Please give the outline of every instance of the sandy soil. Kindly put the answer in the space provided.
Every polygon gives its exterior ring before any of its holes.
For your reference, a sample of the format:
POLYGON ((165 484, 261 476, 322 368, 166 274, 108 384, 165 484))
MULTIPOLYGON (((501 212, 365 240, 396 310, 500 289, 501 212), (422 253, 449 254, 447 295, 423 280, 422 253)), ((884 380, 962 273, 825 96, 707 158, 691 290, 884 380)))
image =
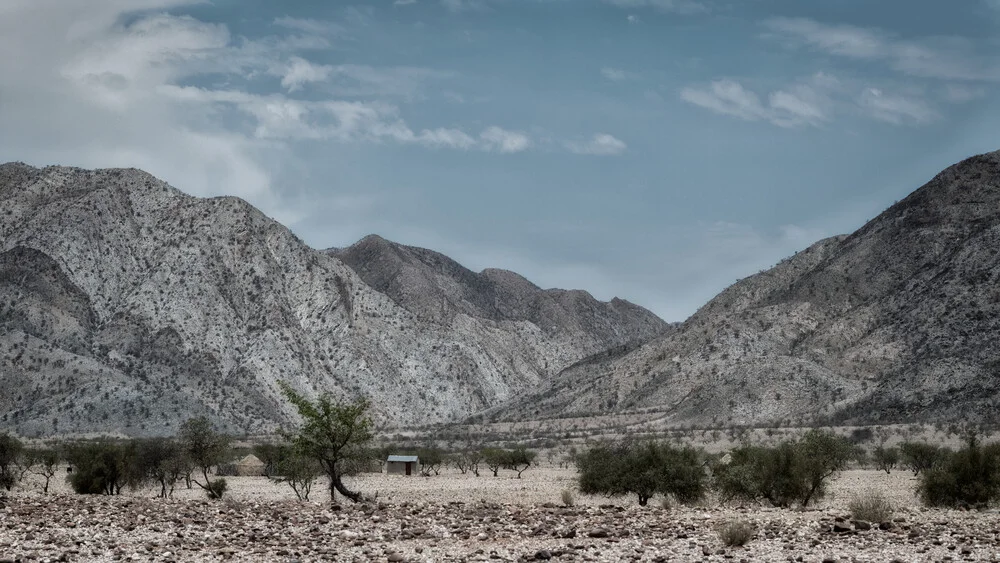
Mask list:
POLYGON ((309 502, 297 501, 288 486, 253 477, 229 478, 228 501, 207 501, 199 490, 178 489, 172 500, 154 499, 152 490, 128 492, 119 497, 86 497, 70 494, 59 475, 50 495, 42 496, 33 477, 0 508, 0 561, 217 561, 523 561, 534 560, 575 561, 880 561, 1000 561, 1000 513, 930 510, 920 507, 913 495, 914 481, 908 472, 845 471, 831 485, 831 495, 817 508, 804 511, 754 507, 721 507, 710 501, 701 507, 638 506, 633 498, 590 497, 575 493, 575 507, 562 506, 561 491, 575 487, 574 469, 530 468, 520 480, 506 470, 499 477, 462 475, 452 469, 433 477, 368 475, 352 478, 350 485, 378 498, 377 502, 336 507, 329 503, 324 483, 317 483, 309 502), (852 496, 868 488, 879 489, 899 506, 892 523, 866 530, 851 524, 846 507, 852 496), (746 547, 725 548, 718 536, 718 526, 735 518, 753 523, 758 534, 746 547), (845 531, 833 532, 835 523, 845 531))

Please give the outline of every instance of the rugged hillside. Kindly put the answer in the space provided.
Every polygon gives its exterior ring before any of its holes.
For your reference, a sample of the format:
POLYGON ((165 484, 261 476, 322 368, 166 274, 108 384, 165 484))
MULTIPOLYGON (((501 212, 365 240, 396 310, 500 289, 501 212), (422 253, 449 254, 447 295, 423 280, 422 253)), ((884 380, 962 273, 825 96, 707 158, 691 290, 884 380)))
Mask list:
POLYGON ((57 167, 37 169, 21 164, 0 165, 0 356, 0 427, 23 433, 118 431, 133 434, 169 433, 188 416, 204 414, 235 431, 255 432, 270 429, 289 415, 275 388, 279 378, 306 392, 329 391, 344 396, 368 395, 390 423, 423 423, 455 419, 504 402, 590 354, 657 336, 667 326, 647 311, 619 300, 601 304, 583 292, 542 291, 511 272, 491 271, 474 274, 438 253, 391 244, 371 236, 345 251, 325 252, 308 248, 290 232, 238 198, 193 199, 140 170, 88 170, 57 167))
POLYGON ((542 290, 518 274, 505 270, 489 269, 477 274, 438 252, 397 244, 372 234, 347 249, 328 251, 348 265, 372 288, 384 294, 421 320, 449 325, 460 315, 495 322, 528 322, 540 328, 546 337, 575 349, 603 350, 626 343, 648 340, 667 328, 663 321, 645 309, 617 298, 608 303, 598 301, 584 291, 554 289, 542 290))
POLYGON ((623 355, 603 356, 571 367, 536 391, 493 413, 494 417, 551 416, 601 411, 642 409, 660 412, 666 422, 734 423, 863 422, 871 423, 976 418, 997 421, 1000 380, 1000 151, 972 158, 951 167, 851 235, 824 240, 764 272, 734 284, 695 313, 679 329, 623 355))

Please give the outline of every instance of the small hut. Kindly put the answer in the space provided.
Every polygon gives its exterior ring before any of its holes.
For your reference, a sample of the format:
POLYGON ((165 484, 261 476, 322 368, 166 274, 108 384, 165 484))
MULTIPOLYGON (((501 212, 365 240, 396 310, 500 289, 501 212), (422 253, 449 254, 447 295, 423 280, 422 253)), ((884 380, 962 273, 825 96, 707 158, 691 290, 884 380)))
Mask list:
POLYGON ((258 458, 255 455, 251 454, 246 456, 236 463, 236 469, 235 474, 239 476, 263 476, 265 473, 265 464, 258 458))
POLYGON ((404 475, 412 475, 418 470, 419 460, 417 455, 389 455, 387 459, 386 470, 387 474, 404 475))

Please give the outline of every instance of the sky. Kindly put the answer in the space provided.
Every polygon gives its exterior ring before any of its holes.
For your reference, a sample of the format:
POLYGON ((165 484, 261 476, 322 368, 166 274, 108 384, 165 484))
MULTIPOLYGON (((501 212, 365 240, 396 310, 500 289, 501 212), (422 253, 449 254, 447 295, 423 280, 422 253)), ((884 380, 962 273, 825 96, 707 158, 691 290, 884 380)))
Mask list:
POLYGON ((816 0, 396 0, 350 1, 178 0, 1 0, 0 5, 0 162, 141 168, 195 196, 242 196, 316 248, 345 247, 370 233, 443 252, 475 271, 492 266, 516 271, 542 287, 579 288, 605 300, 617 296, 647 307, 668 321, 682 321, 722 289, 828 236, 851 232, 957 160, 1000 147, 1000 0, 816 0))

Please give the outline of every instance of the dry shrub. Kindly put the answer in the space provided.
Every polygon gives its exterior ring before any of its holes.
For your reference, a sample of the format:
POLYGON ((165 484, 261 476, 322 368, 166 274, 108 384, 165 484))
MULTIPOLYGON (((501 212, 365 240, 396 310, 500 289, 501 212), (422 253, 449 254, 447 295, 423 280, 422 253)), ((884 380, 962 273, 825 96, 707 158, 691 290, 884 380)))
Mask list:
POLYGON ((561 493, 561 499, 564 506, 571 507, 575 505, 575 499, 572 491, 568 489, 564 489, 561 493))
POLYGON ((848 504, 848 508, 851 514, 852 519, 878 523, 884 522, 890 520, 894 510, 892 503, 879 491, 875 489, 867 489, 854 495, 848 504))
POLYGON ((721 525, 718 530, 719 537, 725 546, 729 547, 746 545, 752 539, 756 533, 756 528, 749 522, 742 520, 732 520, 721 525))

